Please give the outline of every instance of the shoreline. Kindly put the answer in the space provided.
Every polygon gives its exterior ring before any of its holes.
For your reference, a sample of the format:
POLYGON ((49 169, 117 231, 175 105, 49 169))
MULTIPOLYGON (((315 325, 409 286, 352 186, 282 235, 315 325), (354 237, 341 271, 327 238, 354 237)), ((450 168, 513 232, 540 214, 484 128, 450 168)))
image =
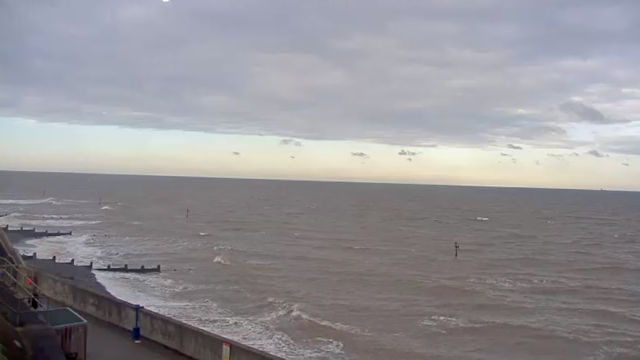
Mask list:
POLYGON ((87 266, 78 266, 66 263, 57 263, 49 259, 24 259, 25 264, 36 269, 58 277, 75 285, 105 295, 116 298, 113 294, 110 293, 102 283, 100 283, 94 273, 87 266))
MULTIPOLYGON (((86 266, 80 266, 67 263, 60 263, 56 262, 51 259, 35 259, 23 259, 25 264, 36 269, 56 276, 76 286, 91 290, 95 292, 115 298, 118 298, 106 289, 106 286, 99 281, 93 271, 86 266)), ((16 238, 6 233, 8 239, 14 246, 19 245, 23 242, 31 238, 16 238)))

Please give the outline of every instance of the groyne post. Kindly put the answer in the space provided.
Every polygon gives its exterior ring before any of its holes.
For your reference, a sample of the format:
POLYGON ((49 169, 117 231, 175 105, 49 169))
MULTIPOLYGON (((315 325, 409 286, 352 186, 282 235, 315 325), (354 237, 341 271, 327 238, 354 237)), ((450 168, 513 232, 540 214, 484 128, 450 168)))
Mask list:
POLYGON ((56 262, 56 256, 54 256, 56 255, 52 256, 52 261, 55 262, 56 262))
POLYGON ((70 264, 73 265, 75 264, 75 261, 73 257, 70 261, 70 264))

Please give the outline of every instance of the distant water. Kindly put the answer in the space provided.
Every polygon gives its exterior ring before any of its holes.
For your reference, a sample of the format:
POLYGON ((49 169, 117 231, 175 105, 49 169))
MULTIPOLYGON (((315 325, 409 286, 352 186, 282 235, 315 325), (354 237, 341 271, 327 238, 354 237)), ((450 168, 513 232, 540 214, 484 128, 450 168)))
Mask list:
POLYGON ((94 175, 37 174, 0 172, 0 214, 9 212, 0 222, 54 230, 74 230, 73 236, 28 241, 20 245, 21 250, 100 264, 162 265, 164 272, 158 275, 96 274, 110 292, 121 298, 290 359, 640 359, 640 193, 613 192, 239 180, 94 175), (453 258, 453 241, 461 245, 459 259, 453 258))

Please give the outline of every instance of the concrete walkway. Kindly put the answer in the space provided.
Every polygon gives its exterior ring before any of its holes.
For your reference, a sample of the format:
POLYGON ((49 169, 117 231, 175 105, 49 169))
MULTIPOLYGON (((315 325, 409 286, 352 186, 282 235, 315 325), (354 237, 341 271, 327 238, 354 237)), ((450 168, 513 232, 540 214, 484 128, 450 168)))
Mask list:
POLYGON ((89 322, 88 334, 87 355, 87 360, 111 360, 115 359, 124 360, 130 359, 139 360, 148 360, 163 359, 178 360, 191 359, 150 340, 143 338, 141 343, 136 344, 132 341, 130 332, 83 313, 80 314, 89 322))

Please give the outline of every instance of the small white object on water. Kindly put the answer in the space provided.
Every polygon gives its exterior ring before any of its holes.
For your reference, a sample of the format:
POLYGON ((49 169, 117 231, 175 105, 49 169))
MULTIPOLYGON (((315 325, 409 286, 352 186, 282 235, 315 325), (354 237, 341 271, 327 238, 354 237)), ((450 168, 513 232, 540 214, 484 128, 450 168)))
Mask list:
POLYGON ((479 221, 489 221, 489 218, 485 217, 476 217, 476 220, 479 221))

